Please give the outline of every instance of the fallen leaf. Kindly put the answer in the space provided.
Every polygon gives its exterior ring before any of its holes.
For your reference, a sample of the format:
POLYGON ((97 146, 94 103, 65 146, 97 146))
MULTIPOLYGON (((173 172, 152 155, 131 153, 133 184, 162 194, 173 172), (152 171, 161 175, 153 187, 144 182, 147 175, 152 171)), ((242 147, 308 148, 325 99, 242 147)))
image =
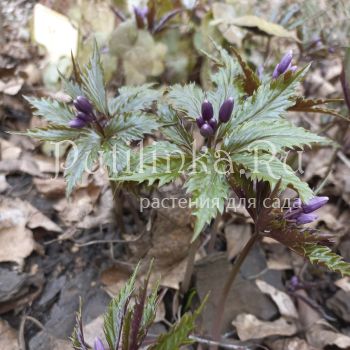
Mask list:
POLYGON ((315 348, 311 348, 307 343, 305 340, 295 337, 291 338, 279 339, 269 342, 267 340, 267 344, 271 350, 316 350, 315 348))
POLYGON ((350 277, 345 277, 340 279, 336 281, 335 280, 335 285, 340 288, 346 292, 350 292, 350 277))
POLYGON ((8 323, 5 321, 0 319, 0 347, 1 349, 12 350, 20 350, 20 348, 18 342, 18 336, 16 331, 10 327, 8 323))
POLYGON ((251 229, 250 225, 243 225, 234 224, 225 226, 225 235, 227 243, 227 249, 229 260, 231 260, 238 255, 249 240, 251 236, 251 229))
POLYGON ((329 345, 335 345, 342 349, 350 349, 350 337, 345 335, 338 332, 329 324, 325 320, 320 320, 310 327, 307 332, 306 336, 308 343, 318 349, 322 349, 329 345))
POLYGON ((9 160, 18 159, 22 152, 21 148, 14 145, 10 142, 4 139, 0 139, 0 146, 1 156, 1 160, 9 160))
POLYGON ((0 199, 0 246, 2 247, 0 251, 0 262, 4 261, 14 261, 21 265, 25 257, 29 256, 36 246, 33 236, 32 231, 26 227, 33 228, 42 227, 48 231, 55 232, 61 232, 61 228, 35 208, 30 203, 17 198, 9 198, 1 196, 0 199))
POLYGON ((66 183, 64 179, 62 178, 51 178, 47 179, 35 178, 34 177, 33 182, 38 192, 49 198, 55 198, 64 196, 66 187, 66 183))
POLYGON ((268 337, 273 335, 284 336, 291 336, 297 332, 297 328, 295 324, 291 321, 284 318, 280 318, 276 320, 271 322, 267 321, 262 321, 258 319, 252 314, 241 314, 231 323, 236 327, 239 339, 245 341, 251 339, 260 339, 268 337))
POLYGON ((297 318, 298 318, 298 313, 294 304, 292 300, 289 295, 284 292, 277 289, 263 280, 256 280, 256 283, 258 287, 261 291, 262 292, 269 295, 276 304, 278 308, 281 315, 286 317, 297 318))

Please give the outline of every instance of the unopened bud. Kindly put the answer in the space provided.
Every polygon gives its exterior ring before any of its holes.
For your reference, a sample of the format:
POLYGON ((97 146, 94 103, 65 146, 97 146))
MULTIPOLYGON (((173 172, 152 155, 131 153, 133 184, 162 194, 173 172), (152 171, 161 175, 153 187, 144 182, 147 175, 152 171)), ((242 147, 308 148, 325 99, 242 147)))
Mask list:
POLYGON ((204 100, 204 102, 202 104, 202 118, 207 121, 209 121, 212 117, 213 119, 214 113, 213 106, 208 100, 204 100))
POLYGON ((213 135, 214 133, 214 131, 212 127, 208 124, 204 124, 200 129, 200 132, 203 137, 208 137, 213 135))
POLYGON ((231 117, 234 106, 234 100, 232 96, 225 101, 224 102, 221 107, 219 113, 219 118, 220 122, 224 123, 228 122, 231 117))

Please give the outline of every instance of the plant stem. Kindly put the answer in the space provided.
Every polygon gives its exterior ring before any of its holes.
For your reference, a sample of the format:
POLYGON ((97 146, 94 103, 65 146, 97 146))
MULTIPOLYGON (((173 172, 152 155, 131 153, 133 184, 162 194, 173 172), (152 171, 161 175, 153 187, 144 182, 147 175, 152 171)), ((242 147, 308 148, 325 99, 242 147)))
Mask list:
POLYGON ((208 246, 208 254, 209 254, 213 253, 215 246, 216 239, 220 222, 222 215, 221 214, 217 214, 210 232, 210 238, 208 246))
POLYGON ((125 231, 125 227, 123 219, 123 205, 122 194, 121 190, 118 186, 116 181, 110 180, 110 184, 112 192, 114 204, 114 210, 118 227, 122 233, 126 232, 125 231))
POLYGON ((181 291, 184 295, 189 289, 194 268, 195 255, 199 246, 200 241, 198 238, 190 244, 189 252, 188 254, 186 268, 183 281, 181 285, 181 291))
MULTIPOLYGON (((240 270, 240 268, 245 260, 254 244, 260 236, 258 233, 254 233, 243 249, 239 256, 236 259, 233 265, 228 277, 226 281, 220 297, 219 302, 216 309, 216 313, 213 321, 212 332, 212 339, 215 341, 219 341, 222 327, 225 305, 231 288, 234 281, 240 270)), ((215 345, 210 348, 212 350, 216 350, 219 348, 215 345)))

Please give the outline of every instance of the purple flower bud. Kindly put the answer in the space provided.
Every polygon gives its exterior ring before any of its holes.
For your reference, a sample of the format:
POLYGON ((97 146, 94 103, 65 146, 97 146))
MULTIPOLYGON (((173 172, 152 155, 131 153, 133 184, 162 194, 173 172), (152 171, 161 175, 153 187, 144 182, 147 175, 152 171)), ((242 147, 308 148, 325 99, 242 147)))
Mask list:
POLYGON ((202 104, 202 118, 207 121, 209 121, 212 117, 213 119, 214 113, 213 106, 206 98, 202 104))
POLYGON ((207 124, 205 124, 200 128, 200 132, 203 137, 208 137, 213 135, 214 134, 214 130, 213 129, 210 125, 206 123, 207 124))
POLYGON ((98 337, 96 337, 94 344, 94 350, 105 350, 104 346, 100 338, 98 337))
POLYGON ((86 97, 82 96, 78 96, 73 102, 73 103, 77 110, 85 113, 88 114, 92 113, 93 109, 93 108, 90 102, 86 97))
POLYGON ((196 118, 196 122, 198 127, 201 128, 205 123, 204 119, 200 116, 201 117, 196 118))
POLYGON ((299 278, 296 276, 292 276, 291 280, 290 278, 290 283, 293 288, 296 289, 299 285, 299 278))
POLYGON ((86 122, 81 119, 75 118, 69 122, 69 126, 72 128, 74 128, 78 129, 82 128, 86 126, 86 122))
POLYGON ((293 53, 292 50, 289 50, 282 58, 278 65, 278 68, 277 68, 279 75, 285 73, 290 66, 293 57, 293 53))
POLYGON ((86 123, 88 123, 92 121, 93 120, 93 116, 91 114, 87 114, 83 112, 78 112, 76 116, 77 119, 81 119, 82 120, 86 123))
POLYGON ((279 75, 278 69, 279 65, 280 64, 277 64, 274 70, 272 75, 273 79, 277 79, 279 75))
POLYGON ((309 214, 301 213, 296 219, 296 223, 297 225, 301 225, 313 222, 314 221, 318 218, 318 216, 314 214, 309 214))
POLYGON ((317 196, 313 198, 307 203, 302 205, 303 212, 307 214, 312 212, 320 208, 326 204, 329 200, 329 198, 325 196, 321 197, 317 197, 317 196))
POLYGON ((218 124, 216 119, 215 118, 211 118, 208 122, 208 123, 212 128, 215 132, 216 129, 218 124))
POLYGON ((228 122, 232 114, 232 113, 234 106, 234 100, 232 96, 225 101, 223 103, 220 109, 219 114, 219 118, 220 122, 224 123, 228 122))

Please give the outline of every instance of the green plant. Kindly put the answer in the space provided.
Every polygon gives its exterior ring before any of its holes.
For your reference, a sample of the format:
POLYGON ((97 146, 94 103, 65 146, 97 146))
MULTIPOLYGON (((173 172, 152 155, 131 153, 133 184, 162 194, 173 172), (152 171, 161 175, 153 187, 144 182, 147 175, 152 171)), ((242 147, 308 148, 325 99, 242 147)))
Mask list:
MULTIPOLYGON (((190 344, 193 342, 189 337, 195 327, 195 320, 201 312, 205 302, 193 313, 189 312, 185 313, 167 332, 160 335, 156 338, 151 338, 147 339, 148 331, 156 316, 156 312, 158 304, 158 284, 155 285, 150 293, 148 293, 149 281, 152 267, 152 263, 142 286, 136 289, 136 280, 139 268, 139 264, 135 269, 133 274, 120 291, 116 297, 112 299, 104 318, 104 333, 109 350, 123 349, 124 350, 137 350, 148 344, 148 349, 157 350, 173 350, 180 349, 181 346, 190 344)), ((75 350, 81 350, 90 349, 84 338, 81 310, 77 314, 77 322, 71 340, 75 350)), ((100 338, 96 338, 94 346, 94 350, 105 350, 105 346, 100 338)))
POLYGON ((269 236, 284 244, 299 254, 309 259, 311 263, 319 263, 345 275, 350 275, 350 265, 344 261, 327 247, 331 242, 330 237, 302 226, 306 223, 312 221, 313 215, 303 213, 291 218, 280 203, 279 196, 282 191, 288 188, 295 190, 299 198, 296 203, 307 203, 311 200, 318 200, 310 187, 297 176, 292 168, 282 160, 289 149, 302 149, 313 144, 331 144, 330 140, 290 123, 286 118, 287 112, 295 110, 336 114, 330 110, 317 106, 328 101, 316 100, 306 100, 296 94, 296 88, 308 71, 309 66, 299 69, 291 65, 292 57, 291 52, 284 56, 272 75, 260 79, 235 50, 236 61, 224 50, 218 47, 219 58, 212 57, 217 69, 212 75, 213 90, 205 92, 193 84, 183 86, 177 85, 170 87, 166 98, 170 107, 159 108, 158 115, 164 125, 163 132, 168 141, 161 141, 144 149, 148 157, 143 160, 142 166, 123 173, 118 177, 118 181, 131 181, 163 184, 180 179, 185 179, 184 186, 191 197, 192 211, 196 218, 193 241, 198 237, 208 223, 224 210, 225 204, 233 189, 238 198, 246 200, 246 208, 255 223, 255 233, 236 261, 224 288, 218 305, 216 317, 213 322, 213 337, 215 341, 219 337, 223 311, 228 293, 241 265, 255 242, 265 236, 269 236), (191 130, 198 127, 205 140, 205 145, 198 150, 193 146, 194 140, 191 130), (266 207, 266 201, 275 202, 278 205, 266 207), (232 114, 233 100, 235 106, 232 114), (249 206, 251 200, 255 203, 249 206))

